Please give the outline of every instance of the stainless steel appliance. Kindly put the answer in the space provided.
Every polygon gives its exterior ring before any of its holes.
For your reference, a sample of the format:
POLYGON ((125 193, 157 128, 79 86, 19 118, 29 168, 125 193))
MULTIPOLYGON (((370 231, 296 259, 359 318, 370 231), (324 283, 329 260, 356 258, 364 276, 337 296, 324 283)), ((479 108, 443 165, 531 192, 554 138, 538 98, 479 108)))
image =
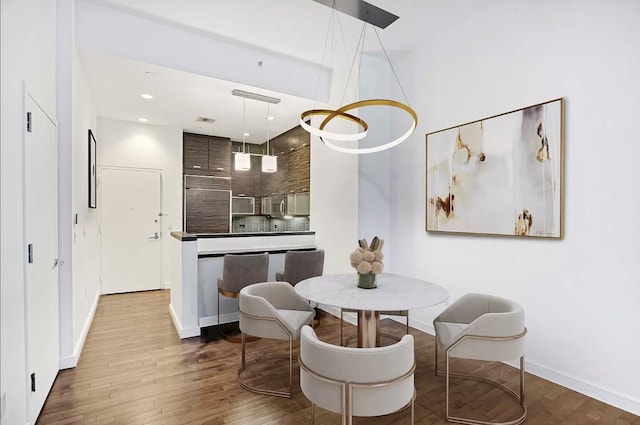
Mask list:
POLYGON ((286 195, 275 195, 270 197, 270 203, 271 207, 269 215, 273 217, 283 217, 286 213, 286 195))
POLYGON ((251 215, 255 214, 255 197, 232 197, 232 215, 251 215))
POLYGON ((302 193, 288 194, 287 196, 286 215, 297 216, 306 216, 310 215, 310 192, 300 192, 302 193))

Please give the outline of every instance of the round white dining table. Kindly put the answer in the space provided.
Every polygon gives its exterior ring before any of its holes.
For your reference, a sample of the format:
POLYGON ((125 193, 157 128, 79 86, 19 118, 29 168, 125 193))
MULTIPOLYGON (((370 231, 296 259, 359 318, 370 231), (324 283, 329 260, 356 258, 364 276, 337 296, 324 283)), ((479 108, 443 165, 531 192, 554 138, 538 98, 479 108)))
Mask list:
POLYGON ((310 301, 320 304, 338 307, 342 309, 356 310, 358 314, 358 347, 374 347, 380 343, 380 311, 405 311, 433 306, 443 303, 448 299, 448 292, 439 285, 427 281, 390 274, 380 274, 376 276, 377 288, 369 289, 364 289, 357 287, 358 276, 356 272, 351 274, 325 275, 307 279, 299 282, 294 287, 297 294, 310 301))

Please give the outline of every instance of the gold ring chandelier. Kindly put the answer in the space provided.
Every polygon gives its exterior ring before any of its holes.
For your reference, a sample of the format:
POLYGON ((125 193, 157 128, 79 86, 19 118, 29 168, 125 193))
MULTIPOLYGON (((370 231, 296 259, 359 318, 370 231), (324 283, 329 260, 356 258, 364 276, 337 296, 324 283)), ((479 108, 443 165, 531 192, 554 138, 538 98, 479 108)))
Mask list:
POLYGON ((312 134, 317 135, 324 144, 330 148, 339 152, 353 154, 362 154, 379 152, 383 150, 391 148, 399 144, 408 138, 414 131, 417 125, 418 119, 416 112, 409 106, 400 102, 388 99, 370 99, 351 103, 336 110, 323 109, 306 111, 301 114, 300 124, 306 130, 312 134), (409 113, 413 120, 412 124, 406 132, 397 138, 389 142, 377 146, 366 148, 354 148, 344 147, 333 143, 332 140, 345 141, 355 141, 363 139, 366 135, 368 131, 368 125, 364 120, 344 112, 355 109, 367 106, 389 106, 401 109, 409 113), (336 117, 347 119, 360 125, 364 130, 359 133, 332 133, 324 130, 327 124, 336 117), (327 115, 320 125, 317 129, 306 123, 305 119, 313 115, 327 115))
MULTIPOLYGON (((406 140, 416 129, 418 121, 417 113, 407 104, 392 99, 368 99, 350 103, 334 110, 330 109, 311 109, 302 113, 300 117, 300 124, 303 129, 316 136, 328 147, 336 151, 349 154, 362 154, 378 152, 394 147, 406 140), (356 142, 365 138, 368 134, 369 126, 364 120, 346 112, 368 106, 386 106, 403 110, 410 115, 412 122, 406 132, 391 141, 372 147, 347 147, 334 143, 334 141, 347 142, 356 142), (325 130, 326 126, 337 117, 354 123, 359 127, 359 131, 355 133, 339 133, 325 130), (311 125, 309 119, 315 116, 326 116, 317 128, 311 125)), ((363 49, 367 22, 380 26, 376 23, 368 20, 369 15, 365 9, 365 14, 355 17, 365 21, 352 63, 349 74, 350 78, 354 66, 358 48, 363 49)), ((373 29, 406 102, 406 96, 376 29, 373 29)), ((333 0, 330 27, 337 9, 335 0, 333 0)), ((398 16, 389 14, 392 23, 398 16)), ((365 8, 372 6, 365 2, 361 2, 365 8)), ((327 5, 327 0, 315 0, 327 5)), ((360 59, 362 56, 362 50, 360 50, 360 59)), ((349 82, 347 77, 347 86, 349 82)))

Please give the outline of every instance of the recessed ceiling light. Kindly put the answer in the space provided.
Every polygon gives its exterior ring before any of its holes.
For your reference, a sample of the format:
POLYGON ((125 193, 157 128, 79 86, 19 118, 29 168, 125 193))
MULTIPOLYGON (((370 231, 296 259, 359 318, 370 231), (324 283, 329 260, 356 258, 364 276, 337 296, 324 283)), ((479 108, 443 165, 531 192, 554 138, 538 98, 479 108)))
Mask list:
POLYGON ((242 134, 244 135, 243 136, 247 137, 251 135, 251 134, 246 132, 242 134))
POLYGON ((148 122, 148 119, 144 118, 139 118, 137 119, 141 122, 148 122))
POLYGON ((139 95, 143 98, 148 100, 153 99, 153 96, 151 94, 143 93, 143 94, 139 95))
POLYGON ((270 120, 275 120, 275 117, 271 116, 267 116, 266 119, 272 121, 270 120))

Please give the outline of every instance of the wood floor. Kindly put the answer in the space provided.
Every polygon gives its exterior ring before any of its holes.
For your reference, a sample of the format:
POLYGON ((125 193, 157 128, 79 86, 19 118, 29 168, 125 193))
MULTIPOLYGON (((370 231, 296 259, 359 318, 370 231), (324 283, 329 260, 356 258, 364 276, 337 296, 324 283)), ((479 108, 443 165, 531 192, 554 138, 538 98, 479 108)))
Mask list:
MULTIPOLYGON (((307 424, 310 417, 310 404, 300 390, 296 378, 293 399, 285 399, 252 394, 240 389, 236 381, 241 346, 216 338, 198 337, 180 341, 168 313, 169 291, 154 291, 142 293, 102 296, 77 368, 60 372, 38 421, 37 425, 88 424, 307 424)), ((640 418, 534 376, 526 375, 528 425, 590 424, 640 425, 640 418)), ((434 337, 411 329, 416 341, 416 424, 444 425, 444 377, 434 377, 434 337)), ((482 382, 454 380, 452 390, 452 413, 469 413, 483 420, 508 419, 518 416, 517 404, 482 382)), ((459 361, 452 364, 457 371, 473 371, 505 382, 517 389, 518 371, 508 366, 497 363, 459 361)), ((339 342, 339 320, 325 313, 317 332, 321 339, 335 344, 339 342)), ((260 340, 248 345, 248 357, 262 353, 287 352, 288 342, 260 340)), ((263 368, 264 373, 257 375, 256 383, 278 385, 287 377, 286 364, 263 368)), ((379 418, 356 418, 355 424, 409 424, 409 416, 407 411, 379 418)), ((339 415, 316 408, 316 424, 340 424, 339 415)), ((389 333, 403 334, 403 326, 386 319, 382 329, 389 333)), ((355 332, 350 325, 348 332, 355 332)))

